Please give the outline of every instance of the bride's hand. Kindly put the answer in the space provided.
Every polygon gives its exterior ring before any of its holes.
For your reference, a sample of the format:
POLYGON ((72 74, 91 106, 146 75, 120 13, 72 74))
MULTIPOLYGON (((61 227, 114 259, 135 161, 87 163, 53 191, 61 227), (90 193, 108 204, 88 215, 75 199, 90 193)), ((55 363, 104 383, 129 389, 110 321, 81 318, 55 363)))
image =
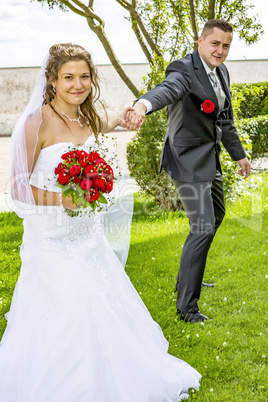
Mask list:
POLYGON ((70 196, 64 197, 62 195, 62 206, 66 209, 71 210, 75 210, 79 209, 79 206, 73 202, 72 197, 72 195, 68 195, 70 196))
POLYGON ((135 130, 140 130, 141 126, 142 125, 144 121, 144 117, 139 114, 134 107, 127 107, 125 108, 124 108, 120 115, 121 119, 120 120, 120 126, 125 127, 130 131, 135 130))
MULTIPOLYGON (((128 122, 130 119, 131 113, 135 112, 135 110, 133 107, 129 106, 125 107, 124 107, 122 111, 119 115, 119 123, 118 125, 122 127, 126 127, 129 128, 128 126, 128 122)), ((134 125, 130 128, 134 129, 138 128, 138 124, 136 126, 134 125)))

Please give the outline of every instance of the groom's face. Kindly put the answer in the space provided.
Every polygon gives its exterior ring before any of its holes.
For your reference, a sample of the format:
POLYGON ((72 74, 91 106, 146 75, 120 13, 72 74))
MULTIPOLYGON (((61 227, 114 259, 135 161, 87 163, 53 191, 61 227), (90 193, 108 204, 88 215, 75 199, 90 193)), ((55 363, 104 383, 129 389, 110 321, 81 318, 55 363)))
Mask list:
POLYGON ((198 40, 198 51, 200 56, 208 66, 212 70, 220 65, 225 60, 228 55, 230 47, 232 40, 232 33, 228 32, 225 32, 218 28, 214 28, 203 36, 200 36, 198 40))

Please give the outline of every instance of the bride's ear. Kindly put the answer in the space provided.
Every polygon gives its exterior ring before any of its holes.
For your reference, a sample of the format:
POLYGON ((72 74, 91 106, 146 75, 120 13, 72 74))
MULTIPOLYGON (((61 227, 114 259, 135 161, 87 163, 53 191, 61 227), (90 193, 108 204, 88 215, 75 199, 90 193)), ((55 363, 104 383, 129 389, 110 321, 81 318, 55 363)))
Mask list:
POLYGON ((49 80, 48 81, 49 83, 52 87, 54 92, 55 92, 54 89, 54 87, 56 91, 57 81, 55 78, 54 80, 52 76, 49 76, 49 80))
POLYGON ((56 94, 56 80, 52 80, 54 81, 50 81, 50 83, 52 87, 53 92, 56 94))

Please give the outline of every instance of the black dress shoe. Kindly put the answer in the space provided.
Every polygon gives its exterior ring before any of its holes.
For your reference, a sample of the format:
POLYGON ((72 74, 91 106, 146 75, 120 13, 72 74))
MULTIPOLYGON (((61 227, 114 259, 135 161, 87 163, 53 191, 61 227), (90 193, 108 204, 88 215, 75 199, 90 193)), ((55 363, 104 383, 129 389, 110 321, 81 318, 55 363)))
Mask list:
POLYGON ((207 317, 201 313, 199 312, 201 311, 193 312, 184 313, 186 312, 180 312, 178 309, 178 313, 180 316, 180 320, 187 322, 194 323, 203 322, 209 318, 207 317))
POLYGON ((204 287, 211 288, 215 286, 215 284, 213 283, 208 283, 202 282, 202 287, 204 287))

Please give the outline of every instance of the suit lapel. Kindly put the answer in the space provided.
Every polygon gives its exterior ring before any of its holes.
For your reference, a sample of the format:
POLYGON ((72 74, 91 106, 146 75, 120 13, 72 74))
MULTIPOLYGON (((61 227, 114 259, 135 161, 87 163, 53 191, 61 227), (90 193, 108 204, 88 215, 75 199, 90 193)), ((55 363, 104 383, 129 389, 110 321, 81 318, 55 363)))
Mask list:
POLYGON ((217 116, 219 109, 218 101, 214 90, 207 74, 205 70, 197 50, 192 53, 194 69, 195 69, 195 73, 197 77, 201 83, 207 95, 207 98, 212 100, 215 104, 215 108, 214 112, 217 116))

